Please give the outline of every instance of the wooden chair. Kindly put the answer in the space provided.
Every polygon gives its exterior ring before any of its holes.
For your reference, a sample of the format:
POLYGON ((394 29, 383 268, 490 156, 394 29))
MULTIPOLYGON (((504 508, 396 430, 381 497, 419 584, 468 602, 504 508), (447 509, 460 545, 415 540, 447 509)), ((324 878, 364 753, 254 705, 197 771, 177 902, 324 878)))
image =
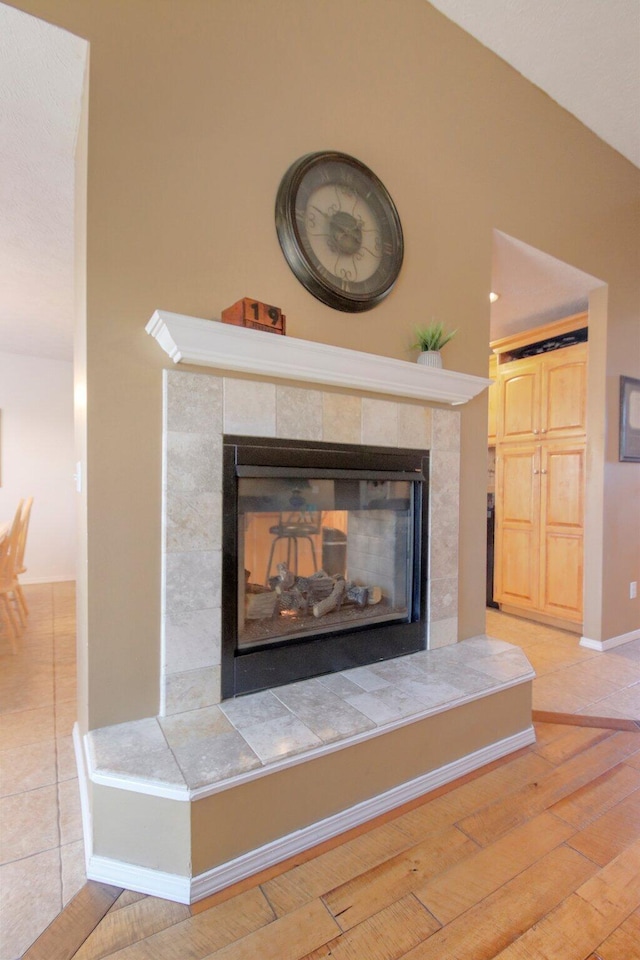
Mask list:
POLYGON ((17 652, 16 641, 24 624, 24 618, 18 602, 16 603, 20 623, 15 614, 12 601, 16 600, 16 591, 17 577, 15 571, 19 537, 22 524, 22 516, 24 501, 20 499, 10 531, 0 546, 0 610, 2 611, 12 645, 13 653, 17 652))
POLYGON ((34 497, 30 497, 24 502, 22 506, 20 527, 16 552, 15 579, 16 577, 15 592, 16 604, 18 607, 21 615, 28 616, 29 612, 27 603, 18 578, 26 572, 26 567, 24 563, 25 550, 31 510, 34 497))

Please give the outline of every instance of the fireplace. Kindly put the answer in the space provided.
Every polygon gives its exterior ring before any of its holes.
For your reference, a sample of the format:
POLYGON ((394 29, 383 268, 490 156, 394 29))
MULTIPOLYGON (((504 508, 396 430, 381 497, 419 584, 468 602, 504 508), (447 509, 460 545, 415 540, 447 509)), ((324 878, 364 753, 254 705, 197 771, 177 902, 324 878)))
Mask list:
POLYGON ((427 505, 429 458, 428 451, 235 436, 223 437, 222 623, 221 694, 227 698, 407 654, 425 648, 425 583, 427 556, 427 505))
MULTIPOLYGON (((229 634, 222 626, 223 547, 223 438, 251 436, 271 441, 298 441, 304 448, 327 443, 332 450, 348 444, 359 453, 382 448, 391 453, 429 452, 429 497, 423 497, 422 518, 428 527, 427 561, 423 564, 420 602, 426 610, 421 626, 422 642, 429 650, 457 643, 460 414, 458 410, 342 392, 191 371, 180 368, 164 371, 164 389, 161 664, 161 715, 169 716, 218 704, 222 697, 222 649, 229 650, 229 634)), ((325 555, 342 553, 339 534, 325 536, 325 555), (333 549, 328 541, 333 536, 336 545, 333 549)), ((206 332, 227 335, 227 325, 208 323, 206 332)), ((306 563, 308 545, 300 544, 300 563, 306 563)), ((270 335, 255 333, 261 348, 270 335)), ((243 344, 252 340, 252 331, 243 330, 243 344)), ((404 374, 414 366, 397 361, 404 374)), ((226 579, 231 552, 227 551, 224 567, 226 579)), ((255 583, 262 583, 262 568, 255 575, 255 583)), ((320 540, 318 562, 322 563, 322 544, 320 540)))

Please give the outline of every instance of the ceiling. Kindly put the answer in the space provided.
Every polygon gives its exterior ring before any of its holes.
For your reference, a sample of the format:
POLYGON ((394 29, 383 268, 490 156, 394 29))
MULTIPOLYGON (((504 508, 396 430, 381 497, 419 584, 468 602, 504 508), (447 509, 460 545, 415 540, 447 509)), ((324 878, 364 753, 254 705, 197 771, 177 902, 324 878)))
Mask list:
MULTIPOLYGON (((71 360, 73 345, 73 161, 87 51, 86 42, 0 2, 0 348, 4 352, 71 360)), ((471 0, 433 0, 431 4, 522 73, 629 160, 640 168, 640 0, 471 0)), ((492 340, 527 327, 534 316, 540 320, 583 309, 589 291, 600 282, 511 238, 495 232, 493 284, 502 297, 492 308, 492 340)))
POLYGON ((431 4, 515 68, 631 162, 640 168, 640 0, 430 0, 431 4))

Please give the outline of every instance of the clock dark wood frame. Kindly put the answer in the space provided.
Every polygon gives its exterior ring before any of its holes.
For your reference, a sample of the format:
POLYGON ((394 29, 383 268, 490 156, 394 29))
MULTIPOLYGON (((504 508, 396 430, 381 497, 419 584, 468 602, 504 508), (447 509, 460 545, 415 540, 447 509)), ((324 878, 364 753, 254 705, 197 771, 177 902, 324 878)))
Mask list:
POLYGON ((404 246, 401 222, 393 200, 382 182, 367 166, 349 155, 333 151, 325 151, 305 155, 293 163, 281 181, 276 200, 276 228, 281 248, 288 263, 297 278, 313 296, 329 306, 345 312, 361 312, 371 309, 388 295, 396 282, 403 262, 404 246), (316 189, 327 182, 347 185, 356 190, 369 206, 380 224, 382 253, 379 266, 371 276, 363 281, 350 281, 347 289, 341 289, 339 278, 332 275, 304 244, 303 233, 307 199, 316 189))

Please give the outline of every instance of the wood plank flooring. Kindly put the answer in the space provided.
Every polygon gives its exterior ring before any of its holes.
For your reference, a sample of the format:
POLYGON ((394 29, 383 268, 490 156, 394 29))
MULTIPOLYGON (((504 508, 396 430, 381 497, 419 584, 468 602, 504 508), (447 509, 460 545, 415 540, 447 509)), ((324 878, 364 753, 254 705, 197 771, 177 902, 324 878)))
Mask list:
POLYGON ((519 960, 640 960, 640 730, 563 721, 556 713, 547 722, 536 721, 536 744, 351 832, 189 908, 122 891, 105 914, 102 907, 115 890, 90 883, 81 893, 86 905, 68 917, 64 937, 52 925, 25 955, 24 960, 237 960, 519 960))

